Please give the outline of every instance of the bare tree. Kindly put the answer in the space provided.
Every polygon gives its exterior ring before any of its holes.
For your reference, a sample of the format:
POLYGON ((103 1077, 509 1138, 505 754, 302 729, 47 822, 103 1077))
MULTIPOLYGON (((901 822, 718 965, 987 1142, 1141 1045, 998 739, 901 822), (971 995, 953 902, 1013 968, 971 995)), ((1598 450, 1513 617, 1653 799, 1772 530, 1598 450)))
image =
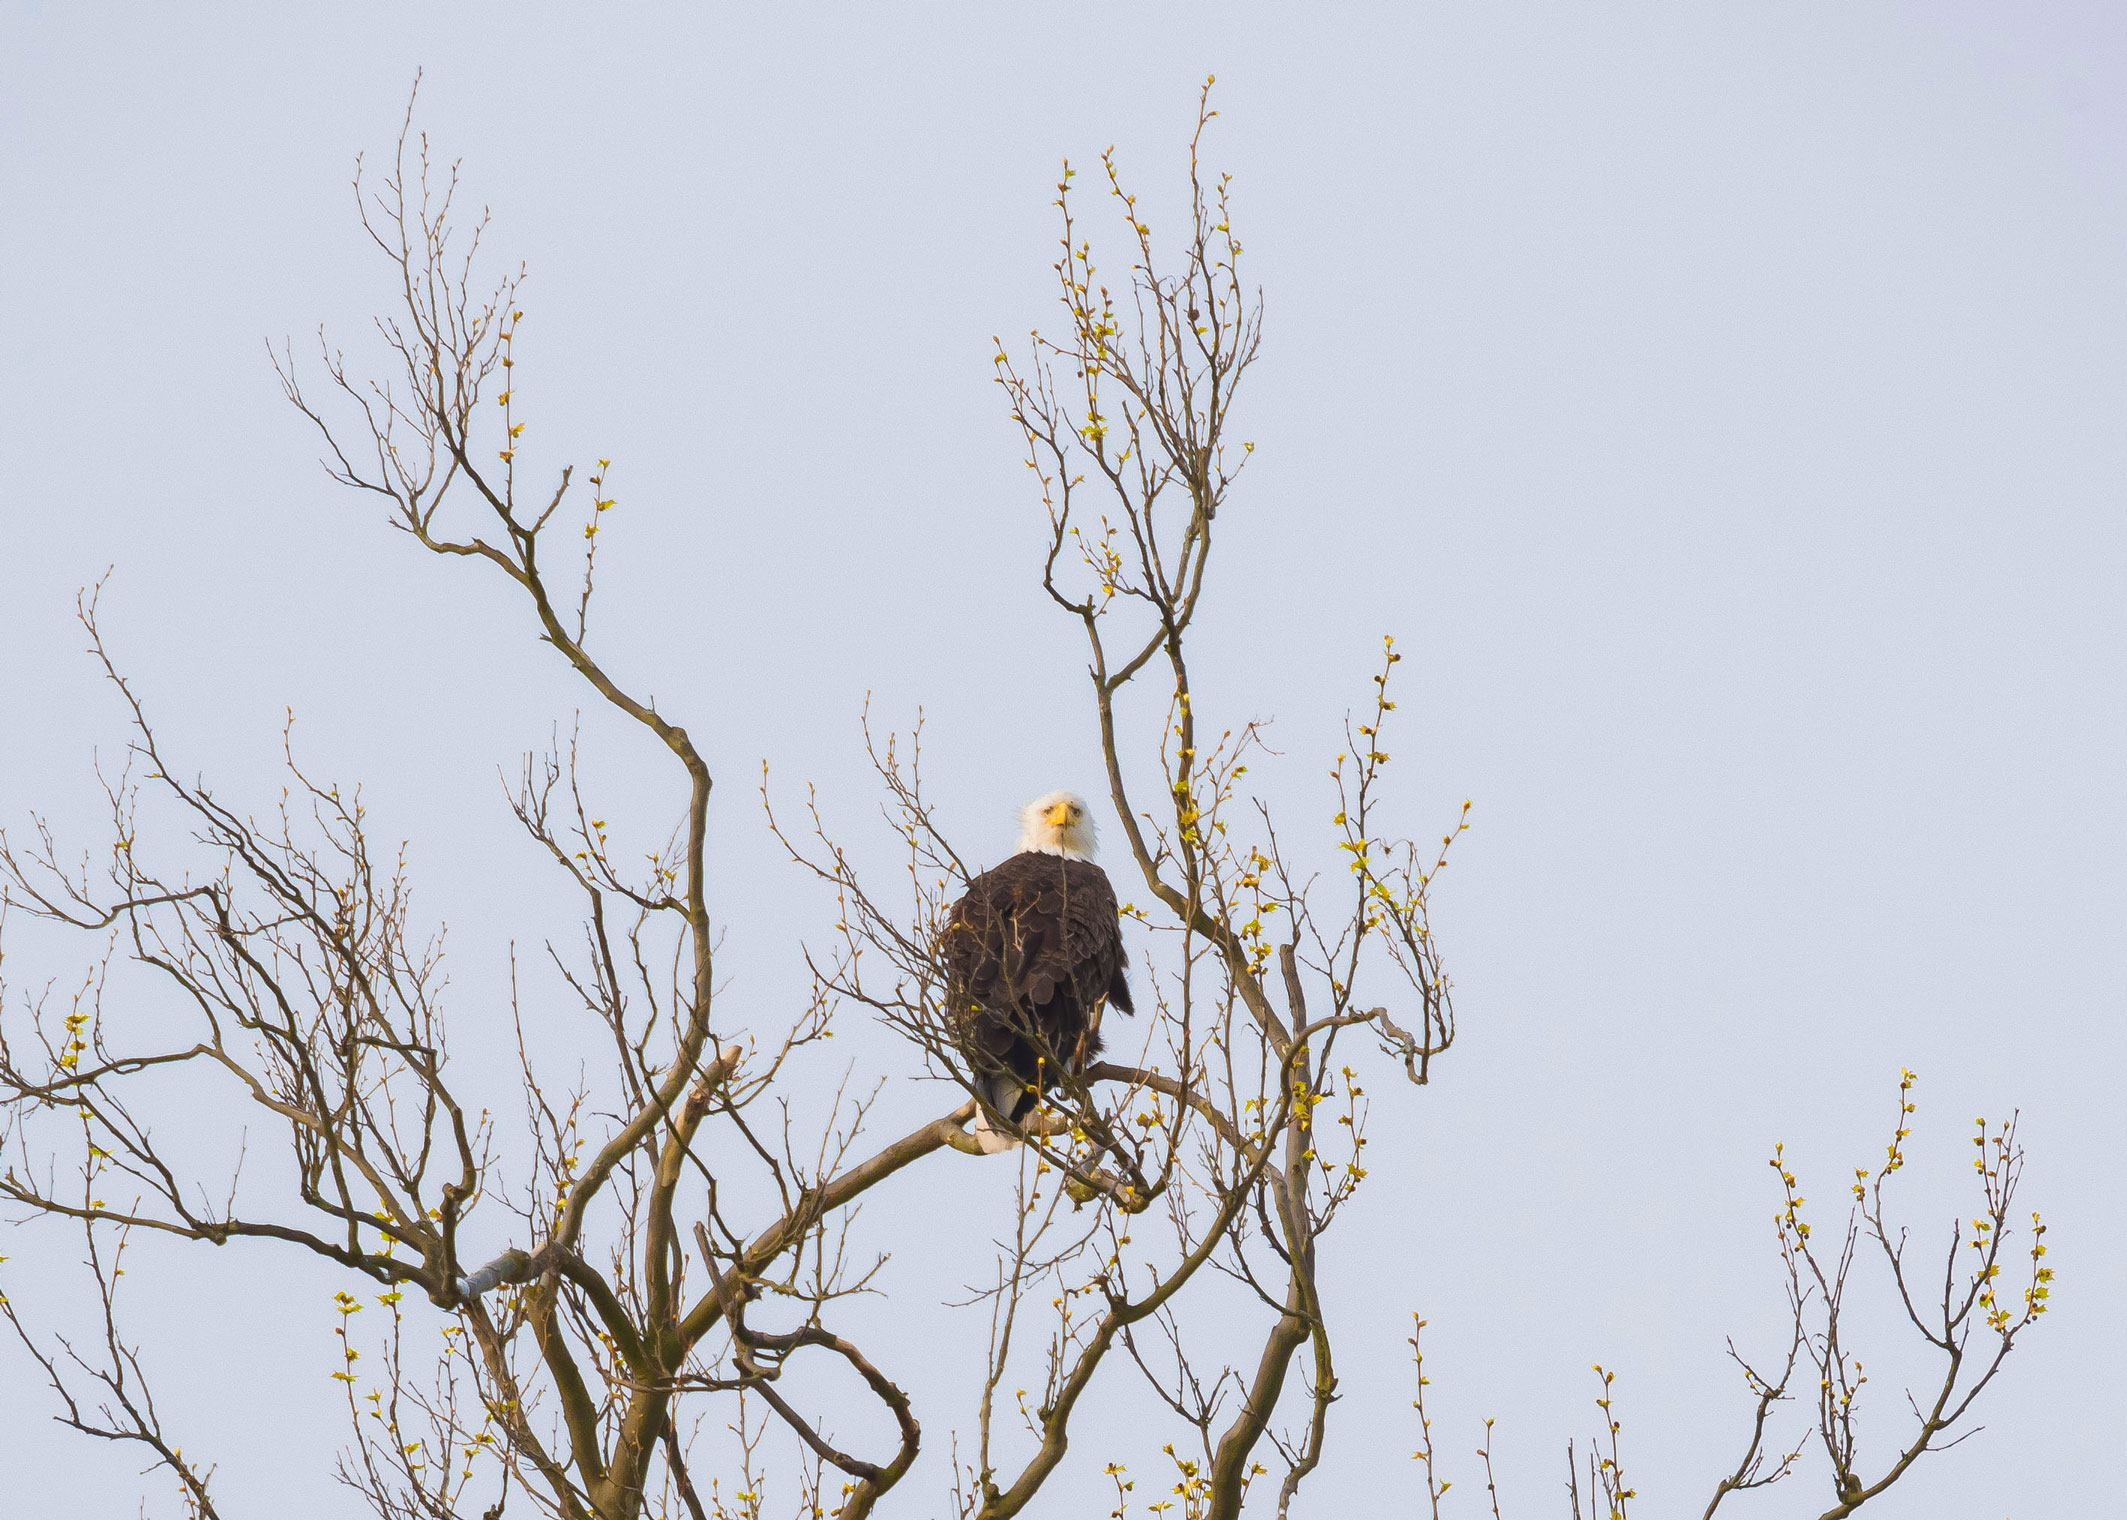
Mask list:
MULTIPOLYGON (((810 796, 798 827, 761 782, 769 828, 838 903, 806 1004, 772 1037, 734 1041, 717 1014, 707 828, 714 779, 687 730, 602 655, 590 631, 611 464, 532 480, 515 382, 519 272, 482 275, 485 230, 408 116, 385 174, 355 173, 358 215, 395 285, 374 374, 322 338, 314 366, 274 356, 289 401, 319 432, 332 479, 376 501, 416 548, 507 582, 534 631, 598 700, 669 755, 676 824, 644 863, 618 859, 569 740, 523 762, 509 801, 518 824, 583 905, 580 943, 548 952, 605 1074, 575 1081, 518 1028, 522 1124, 500 1122, 453 1086, 439 935, 416 921, 403 852, 379 851, 359 793, 312 777, 287 745, 288 790, 264 820, 183 777, 102 637, 93 592, 79 606, 89 643, 133 725, 127 766, 106 780, 110 830, 100 861, 74 857, 41 822, 0 848, 7 903, 94 939, 98 966, 62 1013, 49 993, 6 1001, 0 1031, 0 1194, 30 1215, 78 1222, 104 1311, 101 1351, 57 1350, 6 1310, 77 1429, 150 1447, 198 1515, 213 1515, 208 1473, 166 1437, 116 1313, 115 1264, 132 1232, 301 1251, 350 1273, 339 1299, 349 1440, 338 1476, 386 1520, 501 1514, 512 1498, 567 1520, 763 1515, 771 1466, 803 1515, 863 1517, 910 1472, 925 1435, 896 1365, 913 1347, 857 1343, 843 1301, 877 1282, 848 1235, 854 1205, 947 1150, 1015 1173, 993 1273, 970 1301, 989 1326, 982 1378, 952 1419, 952 1503, 964 1520, 1022 1514, 1058 1475, 1091 1389, 1128 1382, 1173 1424, 1166 1507, 1202 1520, 1290 1507, 1323 1458, 1338 1387, 1335 1320, 1319 1285, 1334 1226, 1364 1183, 1370 1084, 1426 1085, 1457 1031, 1427 901, 1469 810, 1421 843, 1382 821, 1397 650, 1385 639, 1370 693, 1335 748, 1333 833, 1297 844, 1251 787, 1261 728, 1199 711, 1190 663, 1224 505, 1252 450, 1232 421, 1263 330, 1222 179, 1201 169, 1206 82, 1177 237, 1160 243, 1109 153, 1098 176, 1128 252, 1111 278, 1080 227, 1069 165, 1059 185, 1058 325, 994 366, 1043 508, 1040 592, 1085 638, 1087 708, 1123 841, 1146 1013, 1115 1060, 1044 1051, 1053 1085, 1001 1154, 983 1066, 947 1005, 940 936, 974 869, 921 780, 921 732, 865 736, 906 870, 876 880, 810 796), (840 1087, 817 1113, 789 1100, 846 1007, 865 1008, 908 1042, 911 1069, 957 1085, 961 1102, 897 1140, 867 1136, 876 1087, 840 1087), (155 1135, 156 1093, 230 1091, 277 1123, 288 1188, 210 1175, 155 1135), (783 1374, 799 1364, 831 1367, 892 1435, 851 1451, 783 1374), (152 1014, 104 1010, 105 972, 128 958, 162 983, 152 1014), (464 1247, 474 1217, 518 1244, 483 1264, 464 1247), (696 1438, 705 1410, 733 1437, 708 1458, 696 1438), (440 1326, 441 1356, 414 1352, 413 1319, 440 1326)), ((1874 1487, 1857 1490, 1841 1299, 1848 1259, 1821 1261, 1791 1200, 1782 1235, 1801 1356, 1843 1390, 1819 1421, 1847 1505, 1878 1493, 1966 1413, 2044 1291, 1976 1380, 1959 1381, 1974 1316, 1995 1313, 1990 1279, 2022 1157, 1999 1134, 1984 1280, 1940 1333, 1952 1370, 1913 1450, 1874 1487)), ((1772 1481, 1760 1454, 1767 1413, 1787 1389, 1745 1368, 1760 1401, 1756 1434, 1722 1494, 1772 1481)), ((1612 1425, 1588 1482, 1621 1517, 1626 1499, 1612 1425)), ((1881 1174, 1861 1218, 1905 1289, 1903 1242, 1881 1221, 1881 1174)), ((1120 1515, 1139 1480, 1111 1464, 1120 1515)))
MULTIPOLYGON (((482 219, 456 226, 457 171, 437 169, 410 124, 382 184, 354 181, 363 226, 394 272, 401 310, 377 324, 390 364, 385 376, 359 380, 335 348, 321 358, 340 421, 312 401, 285 349, 279 367, 289 400, 322 431, 334 479, 377 498, 418 547, 498 572, 517 589, 539 632, 595 694, 669 750, 681 782, 680 822, 663 850, 633 868, 616 860, 579 784, 573 747, 526 763, 511 802, 517 819, 584 901, 583 943, 553 962, 609 1053, 610 1078, 594 1092, 555 1080, 521 1039, 525 1142, 513 1145, 454 1089, 441 1004, 441 938, 415 928, 403 859, 377 856, 360 795, 311 778, 289 752, 286 800, 264 823, 184 780, 105 648, 92 595, 80 609, 93 649, 133 718, 132 766, 109 783, 112 835, 103 872, 68 863, 41 824, 30 844, 0 843, 10 902, 99 937, 164 977, 178 1010, 126 1045, 98 1006, 78 1006, 55 1027, 37 1002, 11 1017, 0 1053, 0 1090, 11 1157, 0 1194, 35 1213, 222 1244, 247 1238, 300 1248, 368 1278, 389 1320, 379 1381, 362 1376, 352 1333, 342 1371, 355 1438, 340 1474, 381 1516, 452 1516, 520 1493, 570 1520, 703 1510, 674 1408, 694 1393, 744 1397, 791 1425, 813 1454, 805 1489, 860 1517, 909 1470, 921 1431, 901 1389, 831 1325, 835 1302, 864 1283, 841 1248, 849 1202, 933 1150, 973 1146, 963 1129, 971 1107, 864 1155, 856 1150, 866 1098, 851 1099, 812 1135, 784 1128, 776 1098, 789 1062, 828 1032, 832 1008, 815 1000, 774 1040, 745 1046, 716 1039, 705 839, 712 777, 685 730, 626 689, 587 646, 599 525, 610 506, 602 465, 577 492, 569 468, 529 506, 515 492, 520 421, 512 406, 517 276, 477 283, 482 219), (245 1201, 261 1190, 204 1187, 140 1117, 148 1086, 180 1073, 234 1088, 282 1122, 295 1196, 245 1201), (776 1388, 785 1366, 810 1357, 840 1361, 889 1415, 898 1434, 883 1453, 844 1453, 776 1388), (444 1357, 426 1374, 401 1357, 407 1289, 449 1316, 444 1357), (102 1196, 76 1200, 43 1181, 62 1121, 77 1132, 102 1196), (483 1266, 463 1259, 462 1232, 481 1207, 512 1213, 522 1246, 483 1266), (143 792, 205 849, 166 874, 151 852, 143 792), (561 512, 578 500, 585 553, 565 594, 543 558, 561 512), (774 1203, 750 1221, 725 1201, 739 1190, 774 1203)), ((365 1303, 342 1294, 343 1335, 365 1303)))
MULTIPOLYGON (((1732 1495, 1770 1487, 1799 1473, 1811 1445, 1820 1448, 1830 1504, 1819 1520, 1842 1520, 1899 1483, 1926 1453, 1946 1450, 1979 1432, 1968 1417, 2023 1335, 2047 1312, 2054 1273, 2047 1264, 2046 1227, 2036 1212, 2020 1226, 2015 1201, 2025 1162, 2014 1117, 1999 1126, 1976 1120, 1974 1168, 1980 1197, 1977 1214, 1949 1225, 1938 1291, 1908 1256, 1910 1233, 1887 1214, 1886 1185, 1906 1164, 1916 1074, 1902 1071, 1896 1124, 1880 1165, 1855 1169, 1849 1213, 1836 1253, 1825 1254, 1804 1214, 1805 1197, 1780 1145, 1771 1159, 1782 1193, 1774 1220, 1788 1312, 1788 1340, 1775 1365, 1750 1361, 1728 1346, 1751 1400, 1751 1417, 1736 1465, 1717 1479, 1702 1515, 1711 1520, 1732 1495), (1847 1295, 1857 1256, 1880 1258, 1900 1322, 1941 1361, 1937 1382, 1904 1396, 1914 1423, 1872 1467, 1862 1456, 1859 1422, 1866 1376, 1856 1350, 1862 1335, 1883 1336, 1880 1326, 1854 1327, 1847 1295), (1784 1404, 1813 1401, 1813 1421, 1786 1420, 1793 1443, 1774 1438, 1784 1404), (2012 1289, 2002 1277, 2016 1254, 2024 1256, 2023 1285, 2012 1289), (1814 1398, 1796 1387, 1798 1376, 1814 1375, 1814 1398), (2029 1240, 2013 1252, 2007 1242, 2023 1228, 2029 1240)), ((1597 1364, 1599 1428, 1585 1449, 1568 1442, 1566 1492, 1572 1520, 1629 1520, 1630 1502, 1639 1495, 1625 1477, 1614 1373, 1597 1364)), ((1418 1454, 1436 1513, 1445 1482, 1436 1481, 1431 1426, 1424 1404, 1424 1365, 1415 1334, 1411 1342, 1421 1385, 1416 1407, 1425 1443, 1418 1454)), ((1500 1512, 1490 1459, 1491 1420, 1486 1420, 1482 1459, 1495 1520, 1500 1512)))
MULTIPOLYGON (((1279 1514, 1320 1459, 1338 1377, 1316 1266, 1322 1240, 1363 1180, 1367 1096, 1358 1064, 1387 1056, 1391 1074, 1420 1085, 1455 1038, 1452 1005, 1427 916, 1427 893, 1464 819, 1429 847, 1382 832, 1378 808, 1396 652, 1385 643, 1372 701, 1334 761, 1340 870, 1327 878, 1301 870, 1244 778, 1262 744, 1254 722, 1213 729, 1193 704, 1189 645, 1218 534, 1218 513, 1253 447, 1230 432, 1235 398, 1260 345, 1261 305, 1245 283, 1224 179, 1206 180, 1197 155, 1210 112, 1207 89, 1189 159, 1190 203, 1171 270, 1109 153, 1102 158, 1102 186, 1128 231, 1128 268, 1110 285, 1077 225, 1070 166, 1058 185, 1060 334, 1036 335, 1019 361, 1000 345, 994 362, 1047 514, 1042 590, 1086 637, 1090 716, 1097 725, 1111 803, 1148 903, 1123 909, 1154 934, 1162 952, 1150 970, 1156 1008, 1137 1058, 1079 1069, 1057 1052, 1058 1085, 1028 1139, 1025 1214, 990 1292, 993 1347, 961 1509, 986 1520, 1020 1513, 1062 1461, 1078 1402, 1118 1349, 1189 1431, 1193 1455, 1175 1456, 1186 1514, 1234 1516, 1270 1456, 1280 1464, 1279 1514), (1266 1322, 1252 1365, 1216 1361, 1180 1327, 1179 1297, 1206 1271, 1242 1286, 1266 1322), (1041 1394, 1031 1409, 1001 1407, 1000 1395, 1030 1333, 1040 1337, 1041 1394), (1133 744, 1121 706, 1125 695, 1155 680, 1158 727, 1133 744), (1384 974, 1396 979, 1409 1028, 1360 992, 1384 974), (1275 1425, 1298 1360, 1297 1427, 1275 1425), (1026 1440, 1007 1456, 999 1419, 1024 1422, 1026 1440)), ((923 791, 915 741, 872 749, 895 806, 914 897, 901 905, 863 878, 815 811, 808 837, 784 836, 794 855, 837 889, 843 944, 817 971, 822 996, 868 1005, 973 1095, 980 1089, 944 1005, 934 946, 968 870, 923 791)))

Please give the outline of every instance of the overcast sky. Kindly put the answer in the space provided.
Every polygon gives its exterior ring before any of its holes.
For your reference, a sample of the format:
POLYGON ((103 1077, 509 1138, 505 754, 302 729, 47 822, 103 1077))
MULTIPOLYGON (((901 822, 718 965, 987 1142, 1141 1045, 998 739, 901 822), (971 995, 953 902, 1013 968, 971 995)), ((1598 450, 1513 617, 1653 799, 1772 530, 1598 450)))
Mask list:
MULTIPOLYGON (((187 766, 268 807, 284 709, 320 771, 364 784, 379 832, 408 839, 424 913, 448 921, 464 1029, 492 1031, 509 946, 565 931, 494 780, 582 700, 495 585, 413 554, 368 505, 332 489, 274 383, 262 340, 359 329, 390 291, 351 218, 353 156, 388 147, 418 67, 422 121, 495 215, 492 245, 529 264, 519 378, 539 467, 614 458, 604 647, 700 739, 721 780, 714 822, 731 1007, 784 1008, 802 986, 799 944, 832 920, 768 844, 751 788, 763 758, 860 829, 871 808, 856 718, 930 716, 931 778, 961 839, 991 860, 1010 849, 1013 806, 1058 784, 1097 794, 1075 631, 1036 595, 1037 515, 989 367, 990 339, 1048 320, 1056 168, 1115 144, 1157 231, 1172 224, 1197 82, 1219 75, 1211 161, 1235 174, 1235 218, 1267 300, 1265 351, 1241 425, 1258 452, 1233 501, 1203 659, 1215 720, 1276 719, 1266 791, 1297 820, 1325 814, 1322 771, 1384 631, 1408 652, 1397 800, 1419 837, 1476 802, 1437 904, 1464 1030, 1429 1090, 1379 1091, 1374 1188, 1331 1244, 1347 1395, 1305 1514, 1368 1514, 1413 1481, 1404 1316, 1429 1315, 1436 1434, 1465 1493, 1482 1417, 1493 1414, 1509 1518, 1556 1514, 1559 1451, 1592 1423, 1590 1362, 1617 1369, 1626 1454, 1647 1520, 1698 1514, 1749 1413, 1722 1339, 1769 1351, 1779 1328, 1768 1148, 1783 1139, 1824 1201, 1883 1145, 1901 1064, 1921 1072, 1910 1202, 1929 1242, 1965 1203, 1970 1120, 2020 1110, 2061 1276, 2056 1307, 1989 1396, 1984 1431, 1882 1502, 1885 1518, 2092 1516, 2118 1504, 2127 1282, 2121 1154, 2127 599, 2127 11, 2113 5, 611 7, 590 21, 539 6, 91 6, 9 2, 0 36, 0 824, 45 810, 64 839, 95 842, 94 755, 123 741, 71 619, 75 588, 115 566, 105 603, 111 639, 187 766)), ((152 1256, 134 1321, 185 1447, 221 1462, 230 1515, 355 1512, 333 1487, 332 1275, 262 1251, 152 1256)), ((0 1346, 0 1485, 12 1513, 134 1514, 137 1462, 57 1430, 20 1354, 0 1346)), ((647 838, 673 814, 672 778, 627 734, 592 727, 610 809, 647 838)), ((0 1225, 0 1289, 63 1324, 75 1238, 0 1225)), ((1901 1340, 1870 1271, 1862 1357, 1880 1362, 1861 1460, 1872 1478, 1903 1431, 1901 1340)), ((968 1421, 939 1371, 922 1413, 934 1447, 891 1512, 941 1512, 943 1433, 968 1421)), ((81 949, 10 927, 10 984, 71 973, 81 949)), ((896 1302, 931 1306, 967 1279, 920 1253, 900 1264, 896 1302)), ((911 1196, 942 1215, 1000 1204, 962 1171, 911 1196)), ((1817 1512, 1792 1492, 1733 1500, 1738 1515, 1817 1512)), ((919 1117, 939 1094, 903 1084, 892 1111, 919 1117)), ((1074 1447, 1078 1484, 1110 1457, 1074 1447)))

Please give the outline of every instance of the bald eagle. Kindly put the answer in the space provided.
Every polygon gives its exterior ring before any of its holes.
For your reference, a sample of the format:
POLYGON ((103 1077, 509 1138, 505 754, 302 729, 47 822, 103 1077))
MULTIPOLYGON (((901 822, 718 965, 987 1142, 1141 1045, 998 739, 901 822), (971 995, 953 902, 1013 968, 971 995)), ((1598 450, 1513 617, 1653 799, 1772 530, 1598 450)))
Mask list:
POLYGON ((1132 1014, 1116 896, 1105 872, 1094 861, 1096 832, 1091 810, 1080 796, 1056 791, 1025 805, 1018 853, 974 878, 952 911, 941 941, 951 1025, 989 1108, 1013 1124, 1025 1118, 1062 1068, 1081 1072, 1101 1050, 1100 1023, 1108 1003, 1132 1014))

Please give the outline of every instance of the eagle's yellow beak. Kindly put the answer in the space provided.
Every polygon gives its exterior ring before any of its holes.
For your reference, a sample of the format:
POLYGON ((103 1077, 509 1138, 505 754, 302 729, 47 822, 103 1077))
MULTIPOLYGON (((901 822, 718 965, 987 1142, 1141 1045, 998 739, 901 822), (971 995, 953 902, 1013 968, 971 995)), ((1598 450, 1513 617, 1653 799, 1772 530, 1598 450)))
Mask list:
POLYGON ((1044 822, 1053 827, 1062 828, 1068 824, 1070 816, 1070 808, 1068 803, 1059 802, 1051 807, 1044 815, 1044 822))

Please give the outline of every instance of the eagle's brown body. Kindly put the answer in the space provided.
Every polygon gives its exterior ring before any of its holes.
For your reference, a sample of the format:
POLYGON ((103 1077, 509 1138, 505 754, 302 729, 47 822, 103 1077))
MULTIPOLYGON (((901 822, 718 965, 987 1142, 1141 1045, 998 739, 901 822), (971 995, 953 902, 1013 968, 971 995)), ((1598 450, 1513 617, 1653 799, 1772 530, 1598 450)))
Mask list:
POLYGON ((1106 1003, 1132 1013, 1116 897, 1104 870, 1090 861, 1026 850, 976 877, 954 909, 941 943, 948 975, 947 1004, 958 1039, 1001 1116, 1018 1120, 1035 1105, 1038 1089, 1053 1085, 1059 1066, 1081 1071, 1103 1047, 1098 1026, 1106 1003))

